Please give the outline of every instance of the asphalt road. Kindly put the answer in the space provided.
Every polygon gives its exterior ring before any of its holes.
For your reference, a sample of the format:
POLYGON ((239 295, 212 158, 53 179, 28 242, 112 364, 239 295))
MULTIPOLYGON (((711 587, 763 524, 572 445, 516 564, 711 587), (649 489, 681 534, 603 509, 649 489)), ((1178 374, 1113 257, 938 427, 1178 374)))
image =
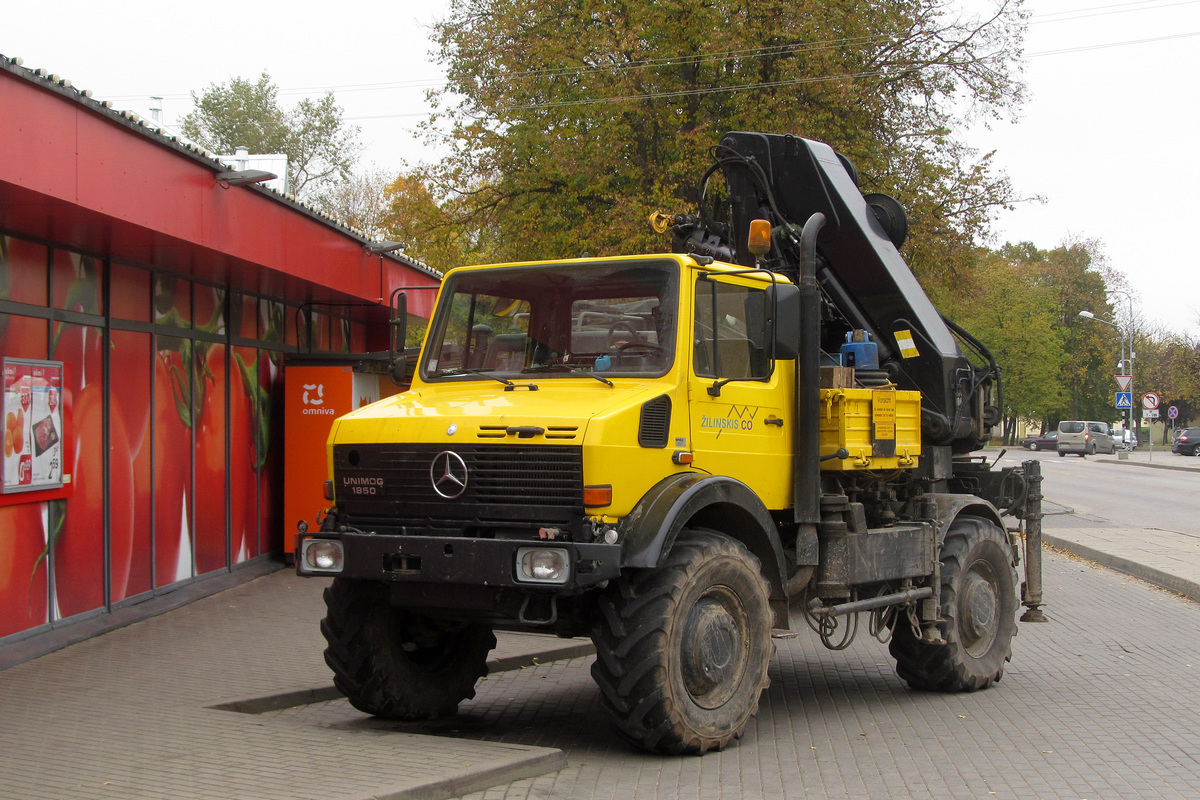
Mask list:
POLYGON ((863 632, 847 651, 827 652, 809 632, 778 642, 768 691, 745 739, 728 750, 699 757, 669 758, 632 752, 607 730, 588 671, 588 657, 493 676, 480 684, 476 699, 461 704, 459 716, 443 723, 398 724, 365 717, 340 700, 276 712, 274 723, 386 736, 400 732, 562 748, 569 766, 558 772, 501 786, 468 797, 472 800, 691 798, 990 798, 1083 800, 1200 797, 1200 605, 1083 561, 1049 551, 1045 560, 1048 624, 1021 624, 1012 661, 1001 683, 975 694, 949 695, 912 691, 896 675, 886 648, 863 632))
MULTIPOLYGON (((1200 472, 1150 468, 1101 460, 1097 457, 1058 456, 1054 453, 1018 451, 1008 451, 1003 463, 1033 459, 1041 461, 1044 479, 1043 490, 1048 515, 1068 513, 1092 520, 1102 520, 1119 526, 1146 527, 1200 535, 1200 472)), ((1196 458, 1155 450, 1151 463, 1162 466, 1173 465, 1195 466, 1196 458)))

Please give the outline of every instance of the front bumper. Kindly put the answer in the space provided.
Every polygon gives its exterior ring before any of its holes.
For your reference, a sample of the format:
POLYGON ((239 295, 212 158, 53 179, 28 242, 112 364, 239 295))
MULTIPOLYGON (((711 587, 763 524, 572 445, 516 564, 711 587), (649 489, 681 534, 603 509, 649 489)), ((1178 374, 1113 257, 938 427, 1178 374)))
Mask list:
POLYGON ((295 562, 297 573, 303 576, 336 576, 393 583, 450 584, 496 588, 549 589, 561 594, 574 594, 619 576, 621 546, 616 544, 516 539, 489 539, 458 537, 347 533, 305 534, 298 537, 295 562), (567 551, 569 571, 566 581, 552 584, 519 580, 517 576, 518 551, 544 547, 567 551), (344 556, 341 571, 313 570, 301 555, 304 540, 337 540, 342 543, 344 556))

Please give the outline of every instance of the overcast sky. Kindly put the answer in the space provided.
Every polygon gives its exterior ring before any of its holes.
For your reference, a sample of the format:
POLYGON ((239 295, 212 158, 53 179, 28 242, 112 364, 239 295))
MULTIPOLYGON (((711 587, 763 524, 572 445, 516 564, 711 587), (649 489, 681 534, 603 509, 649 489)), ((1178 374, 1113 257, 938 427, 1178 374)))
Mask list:
MULTIPOLYGON (((1026 75, 1030 97, 1018 122, 971 133, 972 144, 993 151, 1021 195, 1046 199, 999 217, 996 242, 1028 240, 1047 250, 1071 238, 1100 240, 1112 266, 1127 276, 1136 314, 1167 329, 1200 337, 1199 257, 1195 246, 1200 172, 1200 1, 1029 0, 1026 75)), ((446 14, 450 0, 426 0, 420 3, 347 0, 330 7, 283 2, 242 2, 229 14, 208 15, 201 6, 126 0, 117 14, 111 4, 62 0, 52 5, 7 3, 0 22, 0 54, 24 57, 25 66, 54 72, 115 105, 148 115, 152 96, 162 96, 164 122, 171 125, 190 109, 190 93, 237 76, 251 79, 268 70, 285 105, 332 90, 367 148, 362 164, 392 171, 430 156, 413 134, 428 110, 423 93, 438 84, 441 72, 431 57, 430 23, 446 14)))

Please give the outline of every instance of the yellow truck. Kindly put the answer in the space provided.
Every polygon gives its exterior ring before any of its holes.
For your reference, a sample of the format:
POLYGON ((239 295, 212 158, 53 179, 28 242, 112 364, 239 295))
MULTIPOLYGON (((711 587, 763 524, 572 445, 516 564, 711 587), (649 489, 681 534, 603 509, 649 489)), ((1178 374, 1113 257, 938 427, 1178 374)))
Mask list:
POLYGON ((731 132, 717 149, 717 163, 704 180, 700 213, 654 217, 655 228, 673 234, 670 253, 462 267, 447 272, 420 353, 411 353, 411 389, 337 419, 328 441, 329 502, 318 530, 298 534, 294 559, 300 575, 332 576, 322 628, 336 685, 357 708, 382 717, 412 720, 454 713, 482 675, 498 629, 592 638, 597 654, 591 671, 615 732, 637 747, 661 753, 703 753, 739 739, 757 709, 777 637, 804 619, 828 647, 844 648, 858 630, 859 614, 888 645, 902 679, 921 690, 974 691, 1000 680, 1023 600, 1030 620, 1040 617, 1040 497, 1037 461, 1002 470, 974 455, 998 420, 999 369, 981 344, 939 316, 896 251, 904 234, 903 211, 890 198, 859 193, 851 166, 824 144, 789 136, 731 132), (1028 543, 1027 582, 1017 584, 1021 532, 1028 543), (725 179, 719 196, 707 186, 718 171, 725 179))

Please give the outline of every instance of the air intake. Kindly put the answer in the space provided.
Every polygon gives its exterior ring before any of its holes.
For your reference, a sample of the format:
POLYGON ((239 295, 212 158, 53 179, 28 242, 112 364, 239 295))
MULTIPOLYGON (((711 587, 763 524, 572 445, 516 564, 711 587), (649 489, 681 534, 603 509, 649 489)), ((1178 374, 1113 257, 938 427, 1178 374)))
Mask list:
POLYGON ((664 395, 646 402, 642 407, 638 439, 640 446, 648 448, 665 448, 668 443, 670 426, 671 406, 670 396, 664 395))

